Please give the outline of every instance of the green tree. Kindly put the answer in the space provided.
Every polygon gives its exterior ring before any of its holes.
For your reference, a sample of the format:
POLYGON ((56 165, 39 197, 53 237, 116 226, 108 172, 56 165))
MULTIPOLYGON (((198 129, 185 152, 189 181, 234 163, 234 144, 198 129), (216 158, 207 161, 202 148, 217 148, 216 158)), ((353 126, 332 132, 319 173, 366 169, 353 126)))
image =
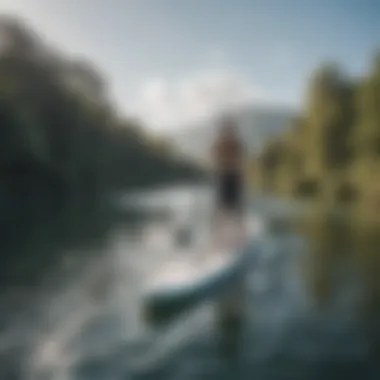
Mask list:
POLYGON ((145 134, 137 121, 120 118, 110 99, 105 79, 92 65, 82 59, 72 60, 48 47, 40 37, 17 19, 2 17, 0 21, 0 159, 1 176, 0 185, 4 193, 42 194, 47 193, 64 197, 75 197, 82 194, 89 196, 120 188, 148 186, 159 182, 191 177, 195 179, 200 177, 200 169, 178 158, 174 159, 169 146, 163 141, 152 142, 152 138, 145 134))

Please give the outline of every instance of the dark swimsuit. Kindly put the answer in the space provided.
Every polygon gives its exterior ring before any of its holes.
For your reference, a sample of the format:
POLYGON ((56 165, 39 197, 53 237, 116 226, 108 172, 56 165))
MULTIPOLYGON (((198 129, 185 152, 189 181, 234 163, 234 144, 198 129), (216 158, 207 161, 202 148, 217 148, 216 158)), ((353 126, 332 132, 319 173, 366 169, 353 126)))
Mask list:
POLYGON ((225 209, 237 211, 241 209, 243 197, 242 175, 237 171, 227 171, 219 173, 217 180, 217 196, 218 206, 225 209))
POLYGON ((234 165, 229 169, 230 164, 227 164, 229 160, 235 161, 236 158, 239 162, 241 158, 241 147, 239 141, 230 141, 220 141, 216 152, 220 159, 220 163, 224 163, 220 167, 216 174, 217 188, 217 202, 219 207, 230 210, 237 211, 242 207, 243 193, 243 178, 242 171, 238 168, 234 169, 234 165))

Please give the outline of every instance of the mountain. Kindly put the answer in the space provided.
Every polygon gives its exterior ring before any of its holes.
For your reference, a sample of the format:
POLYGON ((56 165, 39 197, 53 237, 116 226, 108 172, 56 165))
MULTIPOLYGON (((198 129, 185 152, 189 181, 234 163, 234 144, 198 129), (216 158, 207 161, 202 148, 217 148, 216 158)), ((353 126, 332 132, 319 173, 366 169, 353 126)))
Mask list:
MULTIPOLYGON (((273 136, 282 132, 289 127, 291 120, 296 114, 294 110, 286 108, 257 106, 240 110, 236 115, 236 119, 239 124, 241 136, 248 149, 251 153, 259 151, 268 140, 273 136)), ((181 153, 194 159, 204 161, 208 156, 208 151, 216 132, 217 126, 215 122, 214 123, 197 125, 174 132, 169 137, 174 147, 181 153)))

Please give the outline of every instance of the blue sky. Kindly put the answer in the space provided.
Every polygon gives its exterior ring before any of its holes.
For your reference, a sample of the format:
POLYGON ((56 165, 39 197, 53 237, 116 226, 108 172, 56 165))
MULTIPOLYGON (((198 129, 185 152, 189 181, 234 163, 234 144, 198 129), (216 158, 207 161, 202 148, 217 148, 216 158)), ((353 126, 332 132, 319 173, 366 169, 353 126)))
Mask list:
POLYGON ((178 0, 1 0, 0 11, 9 11, 23 16, 52 42, 75 54, 85 56, 99 67, 110 83, 110 90, 122 109, 137 115, 154 128, 160 128, 188 124, 228 104, 251 102, 265 102, 296 106, 300 105, 308 74, 324 60, 335 60, 342 63, 349 73, 359 74, 365 70, 376 47, 380 45, 380 2, 376 0, 178 0))

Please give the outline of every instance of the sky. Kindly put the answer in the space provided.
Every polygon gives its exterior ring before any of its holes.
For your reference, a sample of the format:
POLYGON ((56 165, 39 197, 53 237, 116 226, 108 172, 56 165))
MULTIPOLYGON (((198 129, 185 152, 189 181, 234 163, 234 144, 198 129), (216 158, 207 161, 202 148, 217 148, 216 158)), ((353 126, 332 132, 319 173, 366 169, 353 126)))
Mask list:
POLYGON ((380 1, 375 0, 5 0, 0 0, 0 13, 12 13, 22 17, 52 44, 63 49, 74 56, 87 59, 98 67, 107 80, 111 95, 123 113, 138 117, 152 130, 159 131, 191 125, 221 110, 247 104, 262 104, 278 106, 300 107, 307 80, 311 72, 324 61, 338 61, 350 74, 359 75, 365 71, 376 48, 380 46, 380 1))

